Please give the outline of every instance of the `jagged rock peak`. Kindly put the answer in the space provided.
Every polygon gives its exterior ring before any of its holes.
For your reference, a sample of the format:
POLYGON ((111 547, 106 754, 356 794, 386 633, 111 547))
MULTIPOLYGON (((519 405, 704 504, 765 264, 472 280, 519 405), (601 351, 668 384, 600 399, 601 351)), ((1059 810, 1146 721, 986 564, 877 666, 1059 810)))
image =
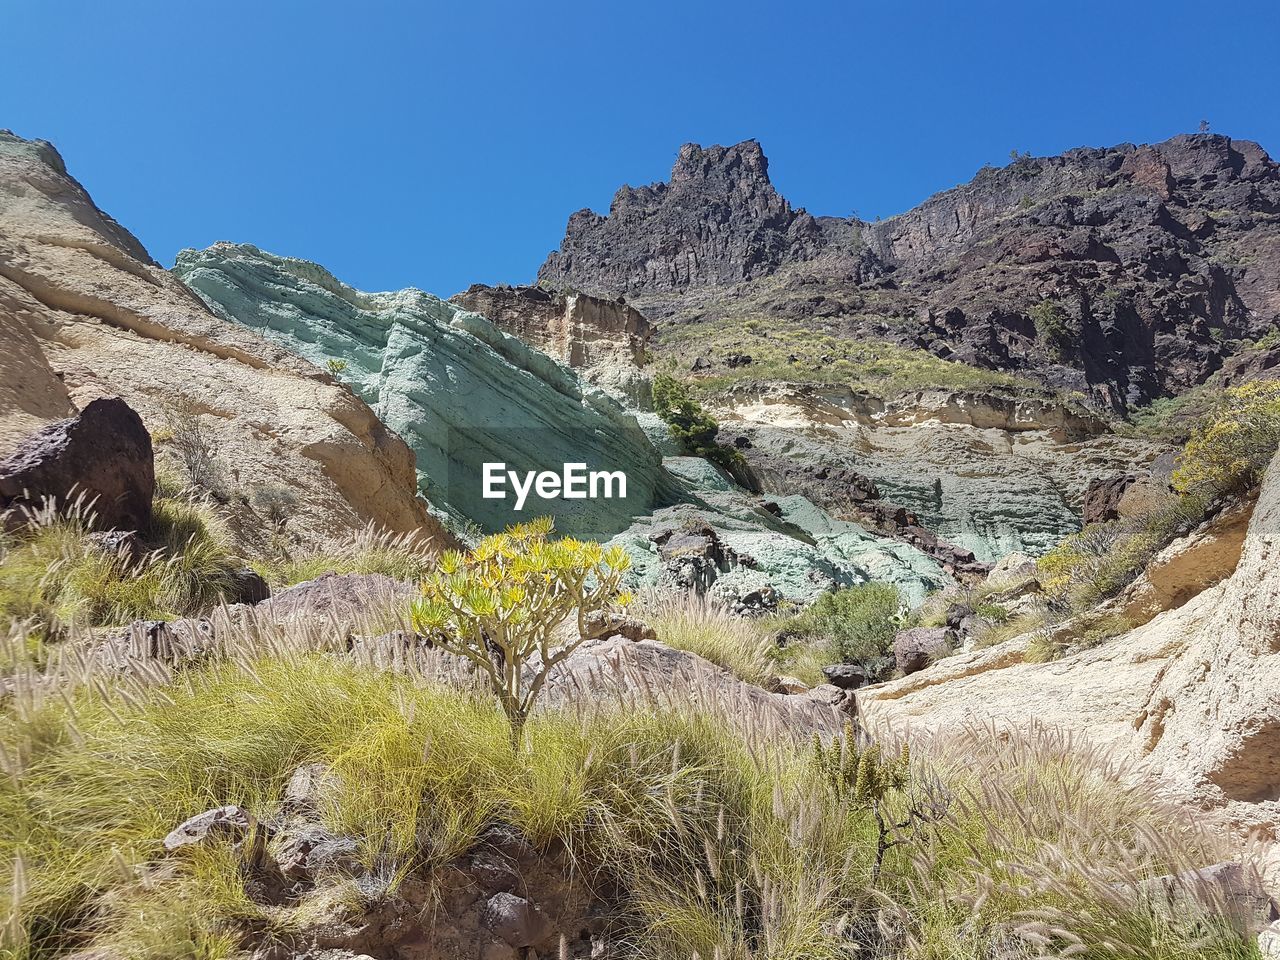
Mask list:
POLYGON ((776 190, 768 177, 768 162, 758 141, 750 140, 730 146, 686 144, 680 149, 668 182, 639 187, 623 186, 614 197, 607 217, 585 209, 571 215, 562 247, 550 255, 539 272, 540 281, 608 295, 633 291, 678 290, 702 284, 730 283, 765 275, 784 263, 813 256, 821 247, 821 229, 805 210, 795 210, 776 190))

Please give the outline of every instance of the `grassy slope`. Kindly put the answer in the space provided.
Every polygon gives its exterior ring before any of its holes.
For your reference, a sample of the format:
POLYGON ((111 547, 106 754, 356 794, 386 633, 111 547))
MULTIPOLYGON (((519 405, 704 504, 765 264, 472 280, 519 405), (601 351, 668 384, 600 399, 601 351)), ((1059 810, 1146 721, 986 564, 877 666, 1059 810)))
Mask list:
POLYGON ((621 884, 635 956, 847 958, 851 937, 886 956, 951 958, 1031 955, 1040 947, 1099 959, 1252 958, 1257 951, 1205 908, 1181 902, 1176 909, 1134 893, 1139 879, 1217 859, 1221 852, 1145 789, 1122 788, 1102 760, 1040 733, 1005 741, 978 730, 916 762, 911 791, 893 796, 885 814, 897 819, 909 802, 944 809, 941 818, 890 850, 881 875, 872 876, 875 830, 868 810, 835 799, 802 743, 773 742, 751 749, 714 716, 636 708, 541 714, 529 726, 529 748, 514 756, 501 717, 489 702, 409 676, 367 670, 336 658, 314 655, 207 667, 168 687, 31 702, 0 717, 0 906, 11 916, 5 934, 10 957, 52 957, 91 940, 142 957, 231 957, 250 928, 288 933, 289 915, 257 905, 245 892, 238 855, 223 847, 156 866, 159 836, 195 812, 232 801, 268 815, 299 763, 327 762, 343 784, 325 811, 331 827, 357 838, 366 868, 389 880, 430 871, 465 850, 487 822, 518 825, 538 846, 564 842, 582 864, 604 864, 621 884))

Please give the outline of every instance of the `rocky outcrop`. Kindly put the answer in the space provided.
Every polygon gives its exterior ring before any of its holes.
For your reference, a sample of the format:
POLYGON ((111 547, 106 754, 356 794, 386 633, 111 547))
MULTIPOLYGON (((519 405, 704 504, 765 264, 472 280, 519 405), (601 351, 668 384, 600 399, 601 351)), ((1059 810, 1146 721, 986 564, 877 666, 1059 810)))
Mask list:
POLYGON ((0 511, 21 506, 35 507, 47 500, 67 508, 80 496, 99 528, 132 531, 145 530, 151 519, 155 482, 152 442, 140 416, 119 397, 94 399, 77 416, 49 424, 22 441, 14 452, 0 464, 0 511))
POLYGON ((489 286, 477 284, 449 299, 465 310, 484 315, 500 329, 575 368, 588 369, 605 365, 628 364, 639 366, 644 361, 644 349, 652 332, 651 324, 641 313, 621 300, 607 300, 580 293, 555 293, 541 286, 489 286))
POLYGON ((1136 469, 1158 457, 1163 446, 1117 436, 1095 417, 1038 399, 995 398, 968 392, 920 391, 887 401, 842 387, 760 386, 734 390, 713 404, 724 437, 740 449, 770 493, 800 490, 834 514, 850 517, 886 535, 904 538, 958 572, 975 572, 1014 550, 1039 555, 1079 528, 1082 502, 1089 483, 1098 476, 1136 469))
POLYGON ((728 147, 687 144, 681 147, 669 181, 638 188, 620 187, 606 217, 585 209, 571 215, 560 250, 552 253, 539 271, 539 280, 558 288, 569 287, 608 295, 679 291, 692 286, 727 284, 770 274, 785 262, 814 256, 822 247, 822 231, 814 218, 802 210, 794 210, 769 181, 767 159, 756 140, 728 147))
MULTIPOLYGON (((561 248, 548 257, 539 277, 606 296, 622 293, 654 318, 677 321, 745 317, 794 319, 848 338, 876 337, 984 368, 1020 372, 1053 387, 1084 391, 1103 407, 1132 407, 1202 382, 1274 325, 1280 314, 1280 169, 1256 143, 1201 133, 1151 145, 1077 149, 1052 158, 1021 157, 1002 169, 984 168, 968 183, 930 198, 917 208, 879 223, 811 215, 791 209, 769 183, 767 163, 753 140, 733 147, 682 147, 669 183, 620 190, 607 217, 583 210, 571 216, 561 248)), ((662 342, 678 354, 681 328, 664 324, 662 342)))
POLYGON ((264 252, 250 245, 218 244, 204 251, 183 250, 173 269, 219 314, 320 365, 327 365, 408 442, 416 456, 420 484, 436 505, 493 531, 538 514, 552 515, 563 533, 605 539, 675 495, 675 486, 637 421, 615 399, 583 382, 575 373, 498 328, 485 318, 415 289, 369 294, 345 285, 318 265, 264 252), (572 499, 531 497, 518 513, 510 482, 502 499, 484 497, 484 463, 498 463, 517 473, 561 471, 566 463, 584 463, 587 470, 622 471, 626 476, 625 496, 572 499))
POLYGON ((1280 653, 1280 583, 1275 560, 1280 544, 1280 457, 1267 472, 1234 573, 1139 627, 1096 647, 1048 664, 1024 662, 1025 636, 972 654, 958 654, 909 678, 858 691, 860 706, 871 718, 896 726, 943 730, 974 722, 1023 727, 1035 723, 1064 728, 1102 745, 1161 779, 1172 796, 1219 808, 1235 825, 1254 826, 1274 840, 1280 825, 1280 653))
POLYGON ((0 455, 9 454, 23 436, 102 397, 121 396, 157 437, 160 457, 173 457, 172 412, 180 409, 197 420, 221 471, 225 494, 250 498, 257 488, 287 488, 298 503, 288 529, 301 540, 318 544, 371 523, 396 531, 422 530, 429 539, 439 531, 417 495, 411 451, 356 396, 308 363, 211 312, 179 280, 155 264, 138 241, 94 204, 51 145, 0 132, 0 334, 5 348, 0 359, 0 455))

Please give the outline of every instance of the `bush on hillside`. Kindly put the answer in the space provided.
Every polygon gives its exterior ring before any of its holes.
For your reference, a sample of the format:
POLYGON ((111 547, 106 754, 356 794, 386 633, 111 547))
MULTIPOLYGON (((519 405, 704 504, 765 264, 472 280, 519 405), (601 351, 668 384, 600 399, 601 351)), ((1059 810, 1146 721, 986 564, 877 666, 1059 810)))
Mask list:
POLYGON ((1255 381, 1226 389, 1196 425, 1180 456, 1173 477, 1174 488, 1184 493, 1214 497, 1239 493, 1257 483, 1280 445, 1280 381, 1255 381))
POLYGON ((524 725, 550 671, 593 635, 592 614, 605 614, 598 631, 603 629, 612 610, 627 604, 631 597, 621 590, 621 579, 631 562, 622 547, 605 548, 598 543, 567 538, 551 541, 552 519, 543 518, 486 538, 465 554, 453 550, 441 555, 436 572, 422 583, 422 596, 413 606, 414 627, 436 639, 442 648, 464 657, 477 666, 490 685, 510 723, 512 746, 520 744, 524 725), (573 636, 557 645, 552 632, 573 614, 577 620, 573 636))
POLYGON ((1038 338, 1043 341, 1054 356, 1060 358, 1072 352, 1080 332, 1077 325, 1061 305, 1051 300, 1045 300, 1030 309, 1029 315, 1035 326, 1038 338))
POLYGON ((719 425, 690 394, 686 386, 665 373, 654 378, 652 389, 654 410, 668 425, 673 436, 688 454, 705 458, 719 465, 737 478, 746 465, 740 452, 716 441, 719 425))
POLYGON ((823 594, 809 607, 780 626, 781 633, 802 638, 825 647, 829 662, 858 663, 874 671, 884 666, 883 660, 891 650, 895 634, 902 625, 901 599, 894 585, 882 583, 867 583, 823 594))

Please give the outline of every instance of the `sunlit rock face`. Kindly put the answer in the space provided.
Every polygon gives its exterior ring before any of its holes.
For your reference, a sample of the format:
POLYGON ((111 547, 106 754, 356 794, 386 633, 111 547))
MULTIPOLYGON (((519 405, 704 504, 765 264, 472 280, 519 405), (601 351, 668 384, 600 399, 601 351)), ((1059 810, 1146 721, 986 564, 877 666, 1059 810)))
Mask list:
POLYGON ((503 463, 516 472, 560 471, 565 463, 586 463, 591 470, 623 471, 627 477, 626 497, 528 500, 524 517, 550 513, 563 533, 607 538, 676 495, 677 483, 662 469, 661 458, 635 420, 614 398, 583 382, 568 368, 502 331, 485 318, 415 289, 369 294, 345 285, 315 263, 268 254, 250 245, 217 244, 205 251, 183 251, 174 269, 212 308, 321 366, 351 385, 415 451, 421 485, 434 503, 487 529, 498 529, 521 516, 513 510, 515 496, 487 500, 482 494, 484 463, 503 463))

